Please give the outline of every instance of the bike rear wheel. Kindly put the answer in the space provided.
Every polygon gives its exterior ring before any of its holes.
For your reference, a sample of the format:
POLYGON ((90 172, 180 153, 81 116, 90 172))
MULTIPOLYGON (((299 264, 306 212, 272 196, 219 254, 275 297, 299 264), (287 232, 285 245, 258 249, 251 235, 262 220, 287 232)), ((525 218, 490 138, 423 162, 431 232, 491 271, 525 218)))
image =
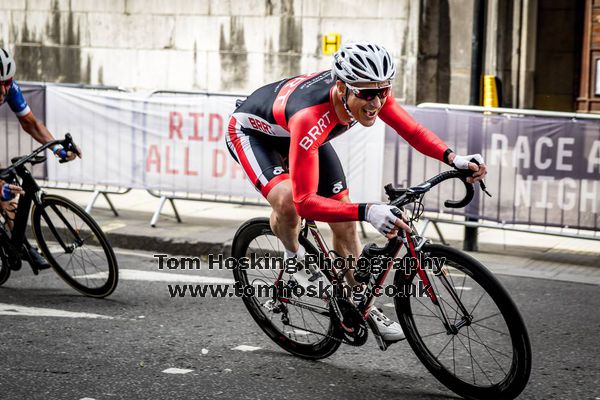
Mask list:
POLYGON ((10 259, 10 253, 3 245, 3 243, 8 243, 10 239, 3 226, 0 225, 0 286, 6 282, 10 276, 11 269, 9 265, 10 259))
MULTIPOLYGON (((243 297, 243 301, 253 318, 265 333, 283 349, 299 357, 310 359, 321 359, 329 356, 337 350, 341 343, 338 333, 330 317, 327 303, 321 298, 317 297, 290 295, 287 304, 278 300, 278 296, 256 290, 243 297)), ((238 260, 244 257, 264 257, 267 253, 272 257, 283 257, 284 246, 271 230, 269 220, 265 218, 257 218, 248 221, 239 228, 232 243, 232 256, 238 260)), ((257 289, 261 285, 274 285, 279 276, 280 269, 245 269, 238 266, 233 271, 236 284, 243 288, 253 287, 257 289)), ((292 274, 282 273, 282 287, 293 282, 297 285, 306 285, 307 276, 304 270, 292 274)))
POLYGON ((8 279, 10 276, 10 269, 8 263, 8 259, 4 251, 4 250, 0 245, 0 286, 4 284, 8 279))
MULTIPOLYGON (((423 297, 413 295, 395 298, 396 311, 408 342, 420 360, 439 381, 456 393, 470 399, 515 399, 527 385, 531 369, 531 348, 525 324, 516 306, 506 291, 492 273, 476 260, 460 251, 442 245, 425 245, 422 250, 423 260, 440 260, 444 266, 441 271, 435 272, 431 269, 425 269, 429 281, 438 301, 439 307, 422 291, 423 297)), ((409 282, 403 269, 396 271, 394 282, 399 287, 409 282)), ((413 293, 418 293, 421 280, 418 274, 412 279, 413 293)))
POLYGON ((65 198, 54 195, 43 195, 41 206, 35 204, 32 213, 32 227, 39 246, 44 256, 63 280, 79 292, 88 296, 101 298, 110 295, 116 288, 118 281, 118 264, 113 250, 101 229, 89 214, 76 204, 65 198))

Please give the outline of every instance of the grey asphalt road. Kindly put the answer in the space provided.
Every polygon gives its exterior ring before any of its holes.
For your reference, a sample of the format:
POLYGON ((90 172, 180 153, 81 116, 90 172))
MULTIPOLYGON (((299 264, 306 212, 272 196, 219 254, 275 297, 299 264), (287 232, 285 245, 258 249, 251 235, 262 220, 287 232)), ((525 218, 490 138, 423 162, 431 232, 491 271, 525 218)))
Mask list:
MULTIPOLYGON (((0 399, 189 399, 446 399, 458 397, 437 382, 419 362, 406 342, 395 343, 386 353, 379 351, 372 338, 360 349, 344 345, 331 358, 316 362, 305 361, 288 354, 267 338, 251 318, 240 298, 170 298, 166 281, 180 274, 231 278, 230 271, 158 271, 156 260, 148 253, 117 251, 123 278, 114 294, 107 299, 100 300, 83 297, 67 286, 50 270, 34 278, 28 266, 13 275, 0 291, 0 399), (38 308, 81 313, 70 317, 40 316, 38 308), (134 270, 166 274, 157 281, 141 280, 134 270), (170 367, 191 371, 184 374, 165 373, 170 367), (253 351, 235 350, 240 345, 258 347, 253 351), (22 313, 27 309, 31 316, 12 315, 10 310, 22 313)), ((529 330, 534 356, 531 380, 520 398, 527 399, 600 399, 600 364, 599 360, 600 302, 598 286, 540 279, 499 276, 520 308, 529 330)), ((385 311, 391 316, 394 311, 388 307, 385 311)))

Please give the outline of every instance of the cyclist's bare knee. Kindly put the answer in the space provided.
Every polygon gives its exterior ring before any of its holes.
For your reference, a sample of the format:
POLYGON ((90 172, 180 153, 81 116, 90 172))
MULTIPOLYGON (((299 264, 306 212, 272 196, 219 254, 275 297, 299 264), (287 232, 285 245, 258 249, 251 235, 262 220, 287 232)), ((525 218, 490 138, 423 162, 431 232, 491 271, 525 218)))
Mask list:
POLYGON ((287 224, 294 225, 299 223, 300 219, 294 205, 291 184, 290 180, 286 180, 281 182, 271 189, 267 196, 267 200, 270 204, 275 214, 277 219, 287 224))

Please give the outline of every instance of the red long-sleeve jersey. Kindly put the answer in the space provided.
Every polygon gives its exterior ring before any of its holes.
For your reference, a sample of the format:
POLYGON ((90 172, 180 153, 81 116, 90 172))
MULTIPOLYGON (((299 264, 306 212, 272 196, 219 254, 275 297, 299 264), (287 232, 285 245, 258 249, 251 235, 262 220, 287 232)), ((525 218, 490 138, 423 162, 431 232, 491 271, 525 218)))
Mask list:
MULTIPOLYGON (((262 87, 248 97, 232 116, 238 128, 256 134, 289 138, 289 171, 292 183, 294 204, 300 216, 309 219, 327 222, 355 221, 364 219, 364 205, 345 202, 317 195, 319 183, 319 147, 328 141, 349 129, 350 125, 342 123, 338 118, 333 104, 332 93, 335 82, 331 77, 330 71, 323 72, 304 75, 281 81, 262 87)), ((424 154, 442 161, 448 146, 434 133, 417 123, 397 102, 393 96, 388 96, 379 114, 380 118, 406 140, 413 147, 424 154)))

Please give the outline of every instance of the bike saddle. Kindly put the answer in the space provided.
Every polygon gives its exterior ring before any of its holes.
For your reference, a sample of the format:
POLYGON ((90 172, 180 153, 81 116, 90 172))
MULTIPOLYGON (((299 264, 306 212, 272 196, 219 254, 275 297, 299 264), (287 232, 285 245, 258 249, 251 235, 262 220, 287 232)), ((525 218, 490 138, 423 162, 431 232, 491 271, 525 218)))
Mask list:
MULTIPOLYGON (((27 162, 31 163, 33 165, 45 162, 46 160, 46 156, 36 156, 34 157, 27 162)), ((27 157, 29 156, 17 156, 19 157, 14 157, 11 159, 11 163, 14 164, 23 158, 27 157)))

